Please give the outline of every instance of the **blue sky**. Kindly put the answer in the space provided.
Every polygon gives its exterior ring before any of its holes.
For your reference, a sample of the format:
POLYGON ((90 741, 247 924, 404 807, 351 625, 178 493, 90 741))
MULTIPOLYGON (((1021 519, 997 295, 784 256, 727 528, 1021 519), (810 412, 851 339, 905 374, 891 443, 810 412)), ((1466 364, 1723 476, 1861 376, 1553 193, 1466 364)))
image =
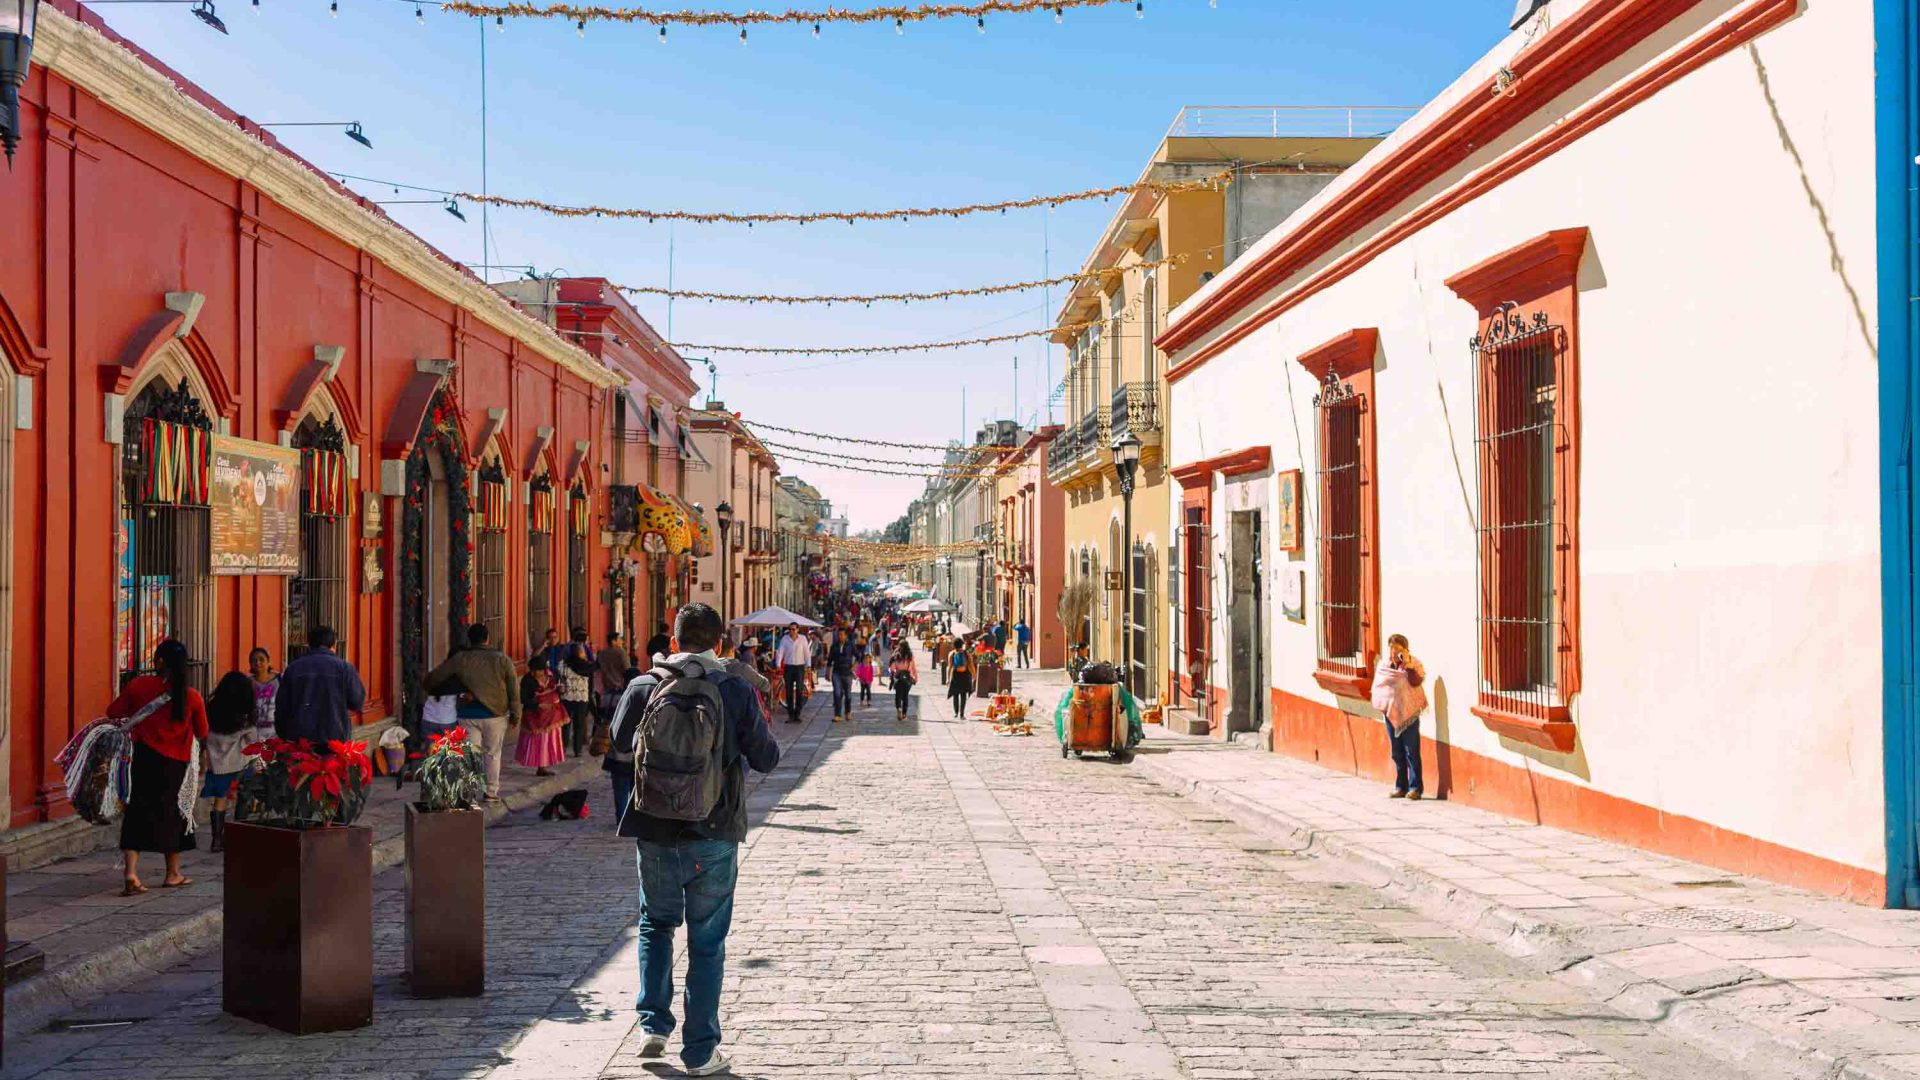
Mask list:
MULTIPOLYGON (((566 202, 738 211, 856 209, 993 201, 1131 182, 1184 104, 1422 104, 1503 35, 1512 0, 1218 0, 1147 0, 1144 20, 1131 7, 990 19, 984 36, 967 20, 893 28, 755 29, 744 47, 733 30, 674 29, 662 45, 653 26, 590 24, 583 40, 570 24, 509 20, 504 33, 425 4, 423 26, 407 0, 341 0, 337 19, 322 0, 217 0, 231 36, 209 32, 181 5, 101 4, 108 21, 240 112, 260 120, 360 120, 375 146, 368 151, 331 129, 282 129, 282 139, 322 168, 437 188, 478 189, 481 177, 480 38, 486 36, 490 190, 566 202)), ((674 283, 681 288, 774 293, 921 291, 1028 279, 1077 270, 1113 207, 1095 204, 912 225, 681 226, 671 231, 674 283)), ((820 432, 933 444, 962 436, 962 387, 969 426, 1014 412, 1016 356, 1021 419, 1044 408, 1049 348, 1037 340, 967 350, 845 360, 714 355, 726 404, 753 419, 820 432)), ((671 332, 676 341, 765 345, 827 345, 929 341, 1043 328, 1053 315, 1035 293, 871 310, 675 304, 671 332)), ((504 209, 490 214, 494 259, 639 284, 666 284, 670 230, 665 224, 559 219, 504 209)), ((792 465, 867 528, 885 525, 916 495, 922 481, 792 465)), ((469 206, 465 225, 431 205, 391 207, 395 217, 458 260, 482 262, 481 215, 469 206)), ((636 305, 664 333, 669 323, 666 301, 646 298, 636 305)), ((423 197, 356 183, 374 197, 423 197)))

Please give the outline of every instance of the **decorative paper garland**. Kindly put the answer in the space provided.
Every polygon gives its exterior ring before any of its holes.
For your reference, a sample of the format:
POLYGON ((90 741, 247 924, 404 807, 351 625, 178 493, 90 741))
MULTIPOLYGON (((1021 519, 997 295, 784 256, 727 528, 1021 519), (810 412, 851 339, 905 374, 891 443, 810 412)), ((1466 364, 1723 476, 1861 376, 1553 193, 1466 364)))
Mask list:
POLYGON ((1066 204, 1146 191, 1162 195, 1207 190, 1220 190, 1231 182, 1235 170, 1229 169, 1196 181, 1146 182, 1021 199, 943 207, 859 211, 728 213, 560 204, 544 200, 471 192, 455 192, 455 199, 508 208, 536 210, 553 216, 633 219, 711 224, 732 224, 838 222, 902 221, 919 218, 958 218, 971 215, 1066 204))
POLYGON ((1075 332, 1106 324, 1108 320, 1101 319, 1068 324, 1037 330, 978 338, 896 345, 825 347, 759 347, 704 343, 670 342, 669 346, 682 351, 726 352, 738 354, 803 356, 893 354, 956 349, 1047 336, 1062 332, 1075 332))
MULTIPOLYGON (((828 295, 742 294, 670 289, 656 286, 635 286, 615 284, 614 288, 631 295, 659 296, 676 299, 749 304, 813 305, 895 303, 904 304, 969 297, 998 295, 1102 280, 1121 271, 1103 270, 1068 275, 1052 278, 985 286, 924 292, 828 295)), ((1155 261, 1131 265, 1123 269, 1147 271, 1184 263, 1189 257, 1187 252, 1155 261)))
MULTIPOLYGON (((816 35, 826 23, 859 25, 891 22, 899 29, 907 23, 954 18, 973 18, 984 32, 984 17, 989 14, 1017 14, 1051 11, 1059 22, 1067 9, 1099 8, 1132 2, 1137 13, 1144 13, 1144 0, 978 0, 972 3, 946 3, 880 7, 861 10, 844 9, 726 12, 682 10, 672 11, 560 3, 537 5, 527 3, 487 4, 450 0, 441 4, 442 11, 473 16, 561 19, 582 23, 587 20, 658 25, 664 38, 666 26, 716 27, 744 28, 757 25, 811 25, 816 35)), ((1209 0, 1209 7, 1217 7, 1217 0, 1209 0)))

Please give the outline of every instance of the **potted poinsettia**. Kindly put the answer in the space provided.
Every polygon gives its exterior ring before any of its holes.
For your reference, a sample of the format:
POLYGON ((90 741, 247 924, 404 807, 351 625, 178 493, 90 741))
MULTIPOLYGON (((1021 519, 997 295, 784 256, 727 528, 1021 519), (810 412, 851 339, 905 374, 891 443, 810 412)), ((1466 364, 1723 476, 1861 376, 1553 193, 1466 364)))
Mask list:
POLYGON ((406 806, 405 831, 407 971, 411 992, 418 997, 474 997, 484 992, 485 946, 485 872, 484 841, 486 780, 482 758, 464 726, 430 738, 428 748, 417 760, 421 799, 406 806))
POLYGON ((372 1023, 372 834, 369 828, 354 825, 365 805, 372 771, 364 743, 329 742, 323 750, 304 740, 269 739, 246 748, 253 760, 237 785, 234 821, 227 828, 224 865, 223 1010, 295 1034, 352 1029, 372 1023))

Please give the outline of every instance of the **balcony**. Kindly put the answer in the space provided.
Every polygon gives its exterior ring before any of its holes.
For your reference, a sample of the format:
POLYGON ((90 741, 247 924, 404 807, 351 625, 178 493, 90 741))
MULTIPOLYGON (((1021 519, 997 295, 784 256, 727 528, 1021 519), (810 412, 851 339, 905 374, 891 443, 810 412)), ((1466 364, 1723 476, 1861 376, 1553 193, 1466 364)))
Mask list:
POLYGON ((1159 445, 1162 425, 1158 410, 1158 386, 1149 382, 1129 382, 1118 388, 1112 398, 1111 430, 1115 439, 1125 432, 1131 432, 1145 445, 1159 445))
POLYGON ((1050 474, 1056 474, 1070 468, 1077 459, 1079 452, 1077 430, 1063 428, 1051 441, 1048 448, 1048 468, 1050 474))
POLYGON ((1188 106, 1182 109, 1167 133, 1167 138, 1327 137, 1384 138, 1419 111, 1412 107, 1323 105, 1319 106, 1188 106))

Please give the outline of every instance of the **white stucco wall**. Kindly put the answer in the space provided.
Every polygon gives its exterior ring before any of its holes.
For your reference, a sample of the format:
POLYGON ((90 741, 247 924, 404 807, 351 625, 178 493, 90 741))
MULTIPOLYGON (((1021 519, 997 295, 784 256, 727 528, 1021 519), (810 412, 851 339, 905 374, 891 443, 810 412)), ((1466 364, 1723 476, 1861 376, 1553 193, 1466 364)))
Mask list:
MULTIPOLYGON (((1314 469, 1313 383, 1294 358, 1350 328, 1379 327, 1383 361, 1377 377, 1382 635, 1405 632, 1429 667, 1439 708, 1427 725, 1459 748, 1854 866, 1884 871, 1882 781, 1871 4, 1814 0, 1792 22, 1715 61, 1415 235, 1172 386, 1169 437, 1174 465, 1255 445, 1271 446, 1275 470, 1314 469), (1476 671, 1472 311, 1442 279, 1548 230, 1584 226, 1592 231, 1580 283, 1581 542, 1584 688, 1574 704, 1580 747, 1565 757, 1502 741, 1471 715, 1476 671)), ((1417 205, 1735 7, 1733 0, 1712 0, 1417 199, 1417 205)), ((1312 609, 1306 627, 1269 616, 1272 685, 1311 701, 1334 701, 1314 681, 1312 609)), ((1268 523, 1269 597, 1289 559, 1272 547, 1268 523)), ((1216 493, 1215 553, 1225 552, 1227 517, 1216 493)), ((1309 502, 1308 552, 1318 520, 1309 502)), ((1228 656, 1217 625, 1214 655, 1228 656)), ((1309 555, 1308 597, 1318 594, 1309 555)))

